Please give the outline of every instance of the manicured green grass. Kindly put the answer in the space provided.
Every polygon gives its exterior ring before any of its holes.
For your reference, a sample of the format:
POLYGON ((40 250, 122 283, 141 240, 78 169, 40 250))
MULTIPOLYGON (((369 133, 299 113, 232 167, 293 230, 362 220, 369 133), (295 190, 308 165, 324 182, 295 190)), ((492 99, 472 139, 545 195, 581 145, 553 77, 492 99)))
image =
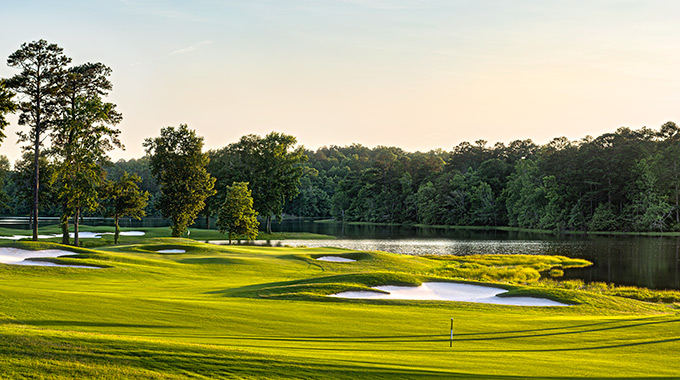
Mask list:
MULTIPOLYGON (((364 288, 382 283, 415 284, 431 279, 445 280, 437 271, 451 261, 376 252, 357 252, 333 248, 304 248, 207 245, 189 239, 148 238, 129 243, 95 249, 75 249, 51 243, 1 243, 24 248, 61 248, 82 253, 59 261, 108 267, 94 269, 0 265, 0 378, 133 378, 144 379, 207 378, 392 379, 414 378, 467 379, 591 379, 676 378, 680 372, 680 316, 677 305, 651 303, 575 289, 519 285, 513 281, 503 284, 515 295, 541 295, 574 303, 568 307, 528 307, 433 301, 347 300, 323 297, 330 291, 364 288), (351 263, 322 262, 314 259, 326 255, 340 255, 358 260, 351 263), (455 325, 453 345, 449 348, 449 324, 452 317, 455 325), (185 249, 183 254, 161 254, 158 249, 185 249)), ((503 264, 527 267, 546 265, 519 257, 507 256, 503 264)), ((499 266, 488 257, 478 257, 477 265, 499 266)))
MULTIPOLYGON (((121 231, 139 231, 144 232, 144 236, 120 236, 119 241, 120 244, 130 244, 140 242, 152 238, 171 237, 171 231, 169 227, 131 227, 129 228, 121 228, 121 231)), ((302 232, 282 232, 268 233, 260 232, 256 240, 282 240, 299 239, 303 240, 324 239, 336 239, 333 236, 302 232)), ((201 241, 227 241, 228 237, 216 230, 198 229, 190 228, 188 232, 183 236, 185 237, 201 241)), ((80 240, 83 247, 99 247, 112 245, 114 241, 113 235, 106 234, 101 236, 101 238, 84 238, 80 240)), ((14 229, 0 227, 0 236, 32 236, 32 230, 14 229)), ((114 233, 114 227, 110 226, 80 226, 80 232, 87 232, 114 233)), ((39 235, 46 235, 61 234, 61 228, 57 225, 51 225, 47 226, 41 226, 39 230, 39 235)), ((61 237, 56 237, 52 238, 43 238, 39 239, 44 242, 61 243, 61 237)), ((19 240, 30 240, 27 238, 19 240)), ((238 238, 234 242, 238 242, 238 238)))

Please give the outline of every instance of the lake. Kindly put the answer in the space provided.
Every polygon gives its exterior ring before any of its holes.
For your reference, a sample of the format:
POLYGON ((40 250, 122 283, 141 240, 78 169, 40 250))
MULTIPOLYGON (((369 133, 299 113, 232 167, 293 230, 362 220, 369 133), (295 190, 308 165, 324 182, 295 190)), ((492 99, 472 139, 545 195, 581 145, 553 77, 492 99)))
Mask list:
POLYGON ((453 254, 458 255, 481 254, 535 254, 558 255, 589 260, 594 263, 592 267, 566 270, 564 279, 582 279, 589 282, 597 281, 659 289, 680 289, 680 237, 602 236, 556 236, 552 234, 498 231, 464 230, 402 226, 346 225, 338 223, 317 223, 305 221, 286 221, 272 225, 274 231, 291 232, 310 232, 337 236, 338 240, 315 240, 271 242, 275 244, 304 245, 309 247, 332 246, 361 250, 378 250, 406 254, 453 254))
MULTIPOLYGON (((309 247, 334 246, 359 250, 376 250, 413 255, 428 254, 453 254, 458 255, 481 254, 536 254, 559 255, 589 260, 594 263, 592 267, 566 270, 564 278, 579 279, 645 287, 657 289, 680 289, 680 237, 602 236, 556 236, 552 234, 501 231, 490 231, 399 226, 353 225, 337 223, 324 223, 295 220, 272 222, 272 230, 283 232, 308 232, 336 236, 338 240, 274 241, 270 244, 304 245, 309 247)), ((140 221, 126 218, 120 221, 121 227, 154 227, 169 226, 169 221, 161 218, 145 218, 140 221)), ((12 228, 30 228, 27 218, 0 218, 0 226, 12 228)), ((85 225, 113 225, 112 220, 103 218, 85 218, 85 225)), ((58 224, 58 218, 41 218, 39 225, 58 224)), ((193 228, 205 227, 204 218, 198 218, 193 228)))

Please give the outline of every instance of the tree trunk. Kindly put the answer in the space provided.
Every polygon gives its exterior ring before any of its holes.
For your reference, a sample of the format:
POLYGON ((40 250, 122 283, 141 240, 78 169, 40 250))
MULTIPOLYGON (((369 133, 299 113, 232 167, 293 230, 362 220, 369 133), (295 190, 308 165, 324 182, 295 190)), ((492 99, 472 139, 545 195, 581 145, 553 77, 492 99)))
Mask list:
POLYGON ((118 240, 120 235, 119 221, 119 217, 117 214, 115 215, 114 216, 115 229, 114 240, 114 244, 118 244, 118 240))
POLYGON ((206 206, 206 213, 205 217, 206 225, 206 229, 210 229, 210 213, 206 206))
POLYGON ((680 189, 678 187, 678 178, 677 161, 674 160, 674 164, 675 190, 675 198, 676 224, 680 224, 680 204, 679 193, 680 189))
POLYGON ((69 227, 68 221, 69 217, 68 213, 67 212, 67 206, 65 201, 62 205, 62 214, 60 218, 60 225, 62 232, 62 244, 68 245, 70 244, 69 227))
POLYGON ((74 223, 74 246, 79 246, 79 226, 80 212, 80 208, 79 206, 75 208, 74 223))
POLYGON ((266 218, 266 232, 270 234, 271 234, 271 215, 268 215, 266 218))
POLYGON ((37 105, 36 128, 34 144, 34 184, 33 191, 34 189, 33 210, 33 241, 38 241, 38 214, 39 180, 39 157, 40 135, 40 100, 38 97, 37 105))

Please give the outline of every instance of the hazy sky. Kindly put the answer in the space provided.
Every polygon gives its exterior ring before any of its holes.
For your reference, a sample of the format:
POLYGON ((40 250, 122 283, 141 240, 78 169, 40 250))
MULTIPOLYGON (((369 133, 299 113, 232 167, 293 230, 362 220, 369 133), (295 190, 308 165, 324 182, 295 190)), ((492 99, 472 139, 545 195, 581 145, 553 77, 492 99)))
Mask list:
MULTIPOLYGON (((128 150, 113 152, 114 158, 143 156, 142 139, 158 135, 161 127, 185 123, 205 137, 207 148, 222 147, 246 134, 265 134, 273 130, 295 135, 305 147, 359 143, 369 146, 394 145, 410 151, 440 148, 448 150, 462 141, 484 139, 493 142, 529 138, 540 144, 562 134, 571 139, 612 131, 621 126, 656 128, 669 119, 680 123, 680 1, 572 0, 197 0, 188 1, 138 0, 29 1, 0 0, 0 78, 17 73, 5 65, 6 57, 26 42, 43 38, 62 47, 75 64, 100 61, 112 68, 114 89, 110 98, 123 114, 122 139, 128 150)), ((0 151, 13 161, 19 154, 12 127, 0 151)))

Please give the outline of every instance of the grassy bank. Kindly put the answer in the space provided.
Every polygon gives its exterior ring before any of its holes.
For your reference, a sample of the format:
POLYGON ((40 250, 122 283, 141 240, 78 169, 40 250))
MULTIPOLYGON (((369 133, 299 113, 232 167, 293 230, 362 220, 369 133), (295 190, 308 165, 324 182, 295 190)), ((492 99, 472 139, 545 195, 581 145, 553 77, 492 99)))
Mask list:
MULTIPOLYGON (((122 244, 131 244, 144 241, 150 238, 158 238, 171 237, 171 231, 169 227, 131 227, 129 228, 121 228, 121 232, 134 231, 139 231, 144 232, 144 236, 120 236, 119 241, 122 244)), ((86 238, 81 240, 81 244, 85 247, 98 247, 112 245, 114 238, 112 234, 115 228, 111 226, 85 226, 80 226, 80 232, 108 233, 98 238, 86 238)), ((302 232, 276 232, 271 234, 260 232, 256 240, 304 240, 327 239, 336 239, 333 236, 302 232)), ((202 241, 220 241, 228 239, 226 235, 220 233, 217 230, 207 229, 190 228, 184 237, 202 241)), ((0 236, 32 236, 32 230, 3 228, 0 227, 0 236)), ((39 230, 39 235, 53 235, 62 233, 59 225, 49 225, 47 226, 41 226, 39 230)), ((39 239, 43 241, 57 243, 61 243, 61 236, 57 237, 39 239)), ((239 236, 234 240, 238 241, 239 236)), ((27 237, 22 240, 28 240, 27 237)), ((0 238, 0 242, 4 240, 0 238)))
MULTIPOLYGON (((449 274, 441 270, 455 265, 452 261, 375 252, 357 252, 331 248, 303 248, 236 246, 214 246, 185 239, 149 238, 134 244, 78 250, 83 254, 57 261, 101 266, 105 269, 12 266, 0 264, 0 378, 286 378, 391 379, 395 378, 496 379, 675 378, 680 371, 680 317, 676 305, 645 302, 578 289, 542 288, 506 278, 502 285, 516 294, 538 295, 570 302, 570 307, 525 307, 437 301, 379 301, 330 299, 323 294, 389 283, 414 285, 426 280, 447 280, 449 274), (316 261, 321 255, 339 255, 358 260, 352 264, 316 261), (455 323, 453 347, 448 347, 450 317, 455 323), (156 251, 169 248, 186 250, 181 254, 161 254, 156 251)), ((500 267, 541 268, 580 264, 567 261, 548 262, 509 257, 501 264, 482 257, 472 263, 489 268, 500 267)), ((30 248, 32 243, 8 242, 2 244, 30 248)), ((71 248, 42 242, 40 248, 71 248)))

